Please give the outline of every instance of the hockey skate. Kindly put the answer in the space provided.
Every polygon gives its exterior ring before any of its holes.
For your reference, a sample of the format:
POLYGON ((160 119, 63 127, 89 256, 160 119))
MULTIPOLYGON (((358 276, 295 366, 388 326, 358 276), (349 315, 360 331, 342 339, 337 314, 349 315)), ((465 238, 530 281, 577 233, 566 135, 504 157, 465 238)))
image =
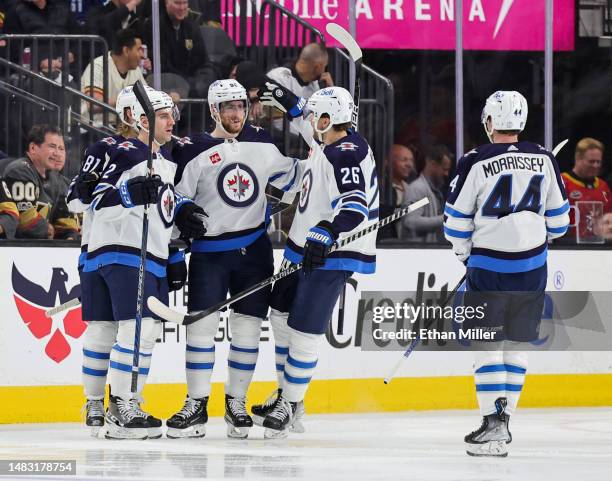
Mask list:
MULTIPOLYGON (((254 423, 259 426, 263 426, 263 422, 266 416, 272 412, 276 405, 278 398, 282 393, 282 389, 279 388, 270 395, 262 405, 252 405, 251 410, 252 418, 254 423)), ((304 403, 305 402, 301 401, 297 403, 296 411, 290 426, 289 431, 297 433, 304 433, 305 429, 302 421, 305 414, 304 403)))
POLYGON ((111 394, 110 397, 105 419, 107 428, 105 434, 106 439, 147 439, 148 433, 147 414, 142 411, 139 406, 137 401, 133 399, 122 399, 111 394))
POLYGON ((507 445, 513 440, 509 428, 509 415, 505 413, 505 409, 507 402, 506 398, 498 398, 495 403, 497 412, 483 417, 482 425, 475 431, 465 436, 466 450, 467 454, 471 456, 487 456, 506 457, 508 454, 507 445))
POLYGON ((287 437, 288 431, 296 412, 298 403, 285 400, 281 395, 277 400, 274 408, 265 418, 263 422, 263 427, 265 427, 264 436, 265 439, 274 439, 287 437))
POLYGON ((238 438, 244 439, 248 437, 249 430, 253 425, 253 421, 246 411, 246 398, 237 398, 226 394, 225 399, 225 414, 224 418, 227 425, 227 436, 231 438, 238 438))
MULTIPOLYGON (((162 437, 162 431, 161 427, 162 425, 162 421, 143 410, 146 416, 147 424, 148 435, 148 439, 158 439, 162 437)), ((144 402, 142 395, 138 395, 138 407, 142 410, 141 406, 144 402)))
POLYGON ((104 425, 104 399, 88 399, 84 407, 86 419, 86 425, 90 427, 91 429, 90 433, 92 437, 98 437, 100 432, 104 425))
POLYGON ((208 398, 194 399, 188 396, 182 409, 166 421, 167 430, 166 437, 173 439, 181 438, 204 437, 206 432, 206 424, 208 420, 207 408, 208 398))

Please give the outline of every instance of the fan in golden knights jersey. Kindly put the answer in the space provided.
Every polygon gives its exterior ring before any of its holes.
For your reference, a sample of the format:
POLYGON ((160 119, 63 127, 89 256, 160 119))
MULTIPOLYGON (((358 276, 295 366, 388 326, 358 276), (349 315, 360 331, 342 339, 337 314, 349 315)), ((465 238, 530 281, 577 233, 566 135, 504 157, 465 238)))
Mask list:
MULTIPOLYGON (((226 79, 214 82, 209 88, 208 99, 211 115, 217 125, 212 133, 203 133, 181 141, 172 152, 178 165, 176 187, 208 211, 206 236, 193 242, 189 268, 188 307, 190 312, 200 311, 226 299, 228 291, 235 294, 271 276, 273 272, 273 252, 266 230, 266 202, 265 190, 268 183, 286 192, 298 191, 302 175, 302 163, 295 159, 283 156, 265 130, 247 123, 249 104, 246 90, 235 80, 226 79)), ((261 324, 268 311, 270 289, 263 289, 231 305, 230 322, 232 337, 228 360, 228 378, 225 389, 227 436, 238 438, 247 437, 252 421, 245 408, 246 394, 254 372, 258 355, 261 324)), ((182 409, 167 421, 169 437, 204 437, 215 354, 214 339, 221 315, 215 313, 187 327, 186 354, 186 369, 188 396, 182 409)))
POLYGON ((459 160, 456 174, 450 185, 445 211, 444 235, 452 243, 455 254, 467 267, 465 305, 486 306, 484 319, 465 320, 463 329, 479 328, 492 333, 493 341, 475 355, 474 373, 478 400, 483 420, 481 427, 465 437, 467 453, 478 456, 507 456, 507 445, 512 439, 509 429, 509 418, 515 411, 524 382, 527 366, 527 356, 520 343, 537 340, 547 278, 547 242, 566 233, 569 221, 567 196, 554 155, 535 143, 518 140, 518 134, 524 129, 528 112, 526 100, 520 93, 512 91, 497 91, 487 99, 482 115, 482 122, 491 143, 470 151, 459 160))
MULTIPOLYGON (((160 147, 171 139, 177 113, 175 106, 167 94, 149 89, 147 93, 155 111, 155 135, 153 145, 153 176, 147 176, 149 124, 140 104, 134 99, 131 106, 131 112, 138 130, 138 138, 122 140, 104 154, 108 157, 97 186, 94 190, 90 208, 92 212, 87 253, 82 269, 84 282, 82 293, 84 319, 90 321, 113 321, 117 323, 116 338, 110 353, 110 376, 111 394, 106 416, 106 436, 110 438, 124 438, 141 439, 161 436, 161 421, 141 410, 137 399, 133 399, 130 390, 139 266, 144 206, 149 204, 149 226, 144 285, 144 296, 153 295, 168 302, 166 267, 169 252, 168 247, 174 222, 183 233, 187 224, 190 236, 204 235, 205 225, 199 220, 204 211, 174 190, 173 184, 176 164, 166 157, 160 147), (197 221, 200 226, 200 230, 192 230, 197 221)), ((138 387, 138 395, 142 392, 150 366, 153 347, 161 329, 161 323, 145 306, 142 319, 138 387)), ((99 351, 91 351, 92 357, 106 358, 105 346, 99 351)))
POLYGON ((305 168, 297 211, 288 238, 284 256, 288 263, 303 263, 303 268, 276 283, 272 294, 270 319, 274 333, 279 390, 276 398, 265 404, 253 408, 254 419, 266 428, 265 437, 284 437, 292 427, 297 431, 304 429, 293 425, 303 412, 303 400, 317 363, 319 349, 332 316, 332 312, 346 281, 352 273, 371 274, 375 272, 376 259, 375 232, 331 252, 337 240, 378 221, 379 196, 375 160, 367 141, 350 127, 354 104, 349 92, 339 86, 320 90, 311 96, 306 105, 306 120, 302 111, 305 102, 283 87, 269 82, 260 96, 263 103, 274 106, 285 112, 299 130, 311 149, 305 168))

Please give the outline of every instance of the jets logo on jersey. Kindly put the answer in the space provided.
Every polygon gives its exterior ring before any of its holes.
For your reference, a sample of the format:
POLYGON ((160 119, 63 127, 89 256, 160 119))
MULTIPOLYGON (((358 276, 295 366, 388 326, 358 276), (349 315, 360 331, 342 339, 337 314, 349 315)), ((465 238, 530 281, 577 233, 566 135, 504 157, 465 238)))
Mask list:
POLYGON ((217 187, 220 195, 224 202, 233 207, 246 207, 254 203, 259 194, 259 187, 255 173, 246 165, 239 163, 232 163, 221 170, 217 179, 217 187))
POLYGON ((215 152, 210 155, 209 154, 209 159, 213 165, 216 164, 221 161, 221 157, 219 152, 215 152))
POLYGON ((102 138, 104 139, 100 140, 108 145, 115 145, 117 142, 114 138, 110 137, 105 137, 107 138, 102 138))
POLYGON ((175 193, 171 184, 165 184, 161 189, 158 203, 157 204, 159 214, 166 228, 168 228, 172 226, 174 218, 174 210, 176 203, 175 193))
POLYGON ((118 149, 122 149, 128 151, 132 149, 137 150, 137 147, 134 145, 129 141, 125 141, 123 142, 117 146, 118 149))
POLYGON ((304 213, 308 205, 310 194, 312 187, 313 176, 312 172, 309 168, 303 175, 302 186, 299 199, 298 208, 300 213, 304 213))
POLYGON ((356 151, 358 147, 354 144, 350 142, 344 142, 339 145, 336 147, 344 151, 356 151))
POLYGON ((180 147, 184 147, 186 145, 193 145, 193 143, 190 139, 189 137, 183 137, 178 140, 177 139, 177 143, 180 147))
POLYGON ((257 133, 260 133, 258 132, 264 128, 260 126, 250 125, 251 128, 255 129, 257 133))

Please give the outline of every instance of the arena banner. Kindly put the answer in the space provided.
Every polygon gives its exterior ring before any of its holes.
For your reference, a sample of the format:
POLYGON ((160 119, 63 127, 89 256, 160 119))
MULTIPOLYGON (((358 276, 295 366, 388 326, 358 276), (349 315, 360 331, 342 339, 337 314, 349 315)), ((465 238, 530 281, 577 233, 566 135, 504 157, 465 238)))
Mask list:
MULTIPOLYGON (((80 307, 58 314, 51 319, 45 318, 44 311, 79 295, 79 282, 76 264, 79 251, 75 248, 1 248, 0 295, 3 312, 0 331, 0 386, 22 386, 77 385, 80 381, 82 339, 88 324, 82 321, 80 307)), ((463 274, 463 268, 449 249, 416 250, 391 249, 379 251, 376 275, 357 275, 350 279, 346 292, 346 307, 343 328, 340 332, 336 311, 317 369, 317 380, 383 378, 401 353, 395 352, 365 352, 360 319, 365 308, 361 298, 361 291, 404 291, 451 290, 463 274)), ((554 251, 549 256, 549 290, 584 290, 611 291, 612 251, 554 251)), ((530 372, 549 373, 612 373, 612 353, 592 352, 533 352, 530 372)), ((150 383, 184 383, 184 329, 167 323, 154 352, 150 383)), ((434 376, 462 376, 471 374, 472 355, 468 352, 416 352, 406 369, 400 371, 399 376, 421 377, 434 376)), ((261 338, 262 342, 255 381, 274 381, 274 347, 269 325, 266 320, 261 338)), ((227 354, 231 333, 228 327, 227 314, 223 314, 217 336, 217 359, 213 379, 216 383, 225 380, 227 354)), ((186 303, 186 292, 180 291, 171 295, 171 304, 182 310, 186 303)), ((277 266, 282 255, 280 250, 275 252, 277 266)))
MULTIPOLYGON (((355 5, 357 21, 357 40, 362 48, 383 49, 439 50, 455 50, 455 0, 356 0, 355 5)), ((463 47, 467 50, 537 51, 545 49, 545 2, 528 0, 463 0, 463 47)), ((325 34, 325 25, 331 21, 348 28, 348 0, 278 0, 279 3, 325 34)), ((554 51, 569 51, 574 49, 575 26, 575 0, 554 0, 554 51)), ((233 9, 233 2, 222 2, 225 8, 233 9)), ((233 10, 228 10, 230 17, 228 21, 232 22, 233 10)), ((253 13, 249 3, 247 15, 253 13)), ((329 46, 337 46, 329 38, 329 46)), ((240 44, 242 39, 234 39, 240 44)))

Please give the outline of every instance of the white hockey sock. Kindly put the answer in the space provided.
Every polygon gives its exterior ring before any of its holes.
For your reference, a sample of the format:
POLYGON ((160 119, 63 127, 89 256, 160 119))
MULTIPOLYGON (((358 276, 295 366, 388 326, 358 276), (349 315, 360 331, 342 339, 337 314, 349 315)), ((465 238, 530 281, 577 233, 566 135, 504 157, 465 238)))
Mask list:
POLYGON ((303 333, 289 327, 289 352, 284 366, 283 397, 290 402, 298 402, 303 400, 318 361, 319 346, 325 335, 303 333))
POLYGON ((498 348, 498 350, 475 351, 474 374, 476 388, 476 392, 480 410, 482 416, 493 414, 496 412, 495 401, 501 397, 507 397, 506 388, 506 368, 504 364, 504 354, 500 343, 491 343, 485 347, 492 349, 498 348))
MULTIPOLYGON (((133 359, 135 320, 120 321, 117 336, 117 341, 112 349, 110 359, 110 381, 112 395, 127 399, 131 398, 131 375, 133 359)), ((153 349, 161 331, 161 322, 150 318, 143 318, 141 324, 139 363, 139 373, 137 387, 137 395, 141 394, 148 375, 151 362, 153 349)))
POLYGON ((195 399, 199 399, 210 395, 211 385, 211 380, 215 359, 215 352, 214 337, 218 329, 220 314, 217 312, 205 318, 186 327, 186 376, 189 396, 195 399))
POLYGON ((255 317, 242 314, 232 311, 230 315, 230 327, 232 339, 228 356, 228 376, 225 388, 226 394, 234 397, 245 398, 254 373, 258 357, 262 318, 255 317))
MULTIPOLYGON (((504 350, 504 362, 507 368, 507 376, 506 380, 507 386, 507 395, 508 403, 506 411, 510 415, 514 414, 521 394, 525 379, 528 363, 528 353, 524 351, 512 350, 504 350)), ((519 343, 512 343, 506 342, 506 347, 511 346, 515 348, 519 347, 519 343)))
POLYGON ((282 386, 284 375, 284 366, 289 350, 288 346, 289 342, 289 328, 287 324, 288 317, 288 313, 284 313, 271 308, 269 317, 274 337, 275 345, 275 361, 277 378, 279 387, 282 386))
POLYGON ((110 352, 117 336, 118 323, 111 321, 91 321, 88 325, 84 338, 83 349, 82 381, 83 383, 85 396, 89 399, 104 399, 106 383, 110 359, 110 352))

